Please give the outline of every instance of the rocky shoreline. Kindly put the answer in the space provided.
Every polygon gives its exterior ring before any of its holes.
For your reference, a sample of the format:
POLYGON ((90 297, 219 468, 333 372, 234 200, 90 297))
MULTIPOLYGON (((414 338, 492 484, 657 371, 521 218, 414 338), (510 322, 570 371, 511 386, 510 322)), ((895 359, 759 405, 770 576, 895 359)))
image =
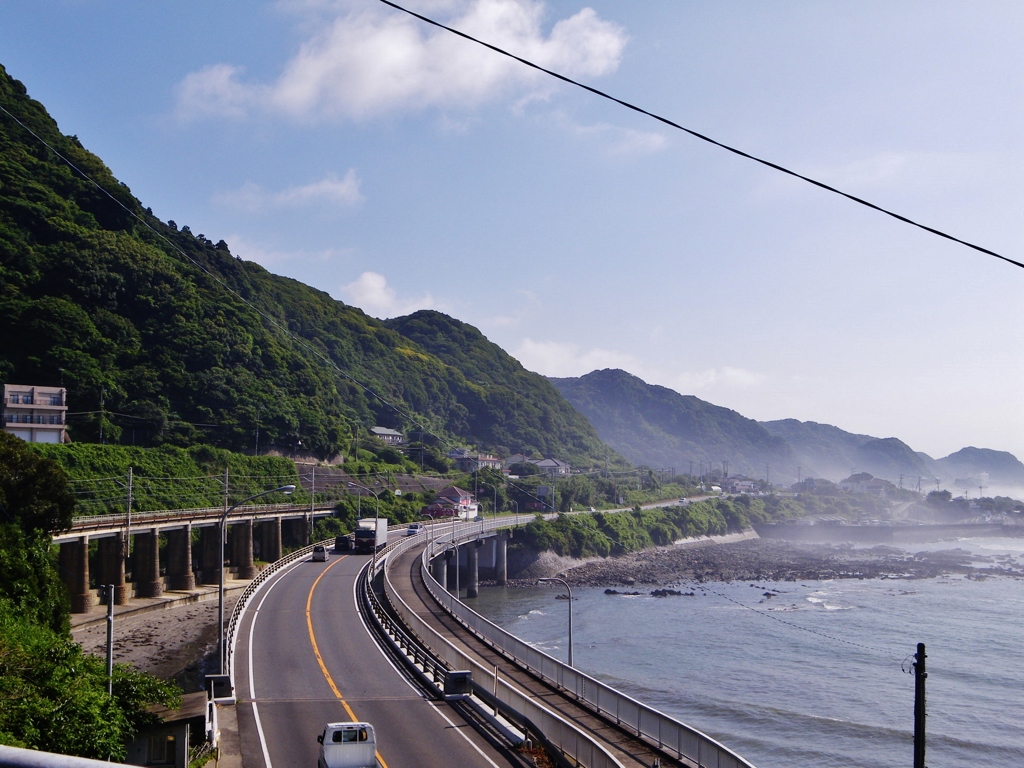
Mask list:
POLYGON ((537 576, 559 576, 571 585, 608 588, 637 586, 672 587, 687 583, 746 581, 788 581, 842 579, 921 579, 957 574, 972 578, 1003 577, 1024 578, 1024 563, 1013 557, 983 557, 952 546, 949 550, 913 552, 886 545, 858 549, 842 544, 816 544, 757 538, 720 544, 707 544, 697 547, 678 546, 662 547, 612 558, 581 561, 537 555, 534 562, 509 583, 514 586, 534 586, 537 576))

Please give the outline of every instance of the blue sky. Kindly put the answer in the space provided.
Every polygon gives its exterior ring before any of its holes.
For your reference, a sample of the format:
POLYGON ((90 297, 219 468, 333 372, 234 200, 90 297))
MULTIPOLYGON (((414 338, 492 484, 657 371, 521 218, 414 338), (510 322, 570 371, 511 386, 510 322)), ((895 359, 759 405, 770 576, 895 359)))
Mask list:
MULTIPOLYGON (((71 0, 13 1, 0 5, 0 62, 159 216, 229 244, 233 252, 383 318, 431 307, 469 322, 535 372, 566 377, 612 366, 761 420, 793 417, 883 437, 895 436, 937 458, 970 444, 1024 455, 1024 271, 903 224, 728 153, 420 23, 373 0, 238 2, 71 0)), ((714 1, 409 0, 408 6, 721 140, 1018 260, 1024 260, 1024 55, 1024 6, 1018 2, 714 1)))

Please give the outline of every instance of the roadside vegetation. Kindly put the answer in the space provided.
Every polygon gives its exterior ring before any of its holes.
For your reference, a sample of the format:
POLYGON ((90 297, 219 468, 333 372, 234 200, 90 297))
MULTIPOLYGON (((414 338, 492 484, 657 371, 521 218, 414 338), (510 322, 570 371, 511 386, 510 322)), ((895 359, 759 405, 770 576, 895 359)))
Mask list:
POLYGON ((76 503, 64 473, 56 463, 30 450, 21 440, 0 431, 0 744, 116 761, 124 760, 128 740, 141 726, 158 720, 146 710, 151 705, 179 706, 178 687, 124 665, 114 665, 113 693, 109 696, 105 660, 84 654, 70 636, 69 600, 50 549, 51 533, 69 528, 76 503))

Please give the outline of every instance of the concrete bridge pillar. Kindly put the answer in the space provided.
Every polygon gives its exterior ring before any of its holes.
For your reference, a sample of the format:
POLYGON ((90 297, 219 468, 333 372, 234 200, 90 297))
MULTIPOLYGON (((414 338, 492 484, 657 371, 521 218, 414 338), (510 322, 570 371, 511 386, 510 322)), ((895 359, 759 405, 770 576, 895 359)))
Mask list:
POLYGON ((236 569, 237 578, 248 580, 253 578, 257 575, 258 571, 254 564, 253 555, 253 524, 251 520, 246 520, 232 526, 233 544, 233 559, 232 563, 236 569))
POLYGON ((448 560, 447 553, 434 558, 432 562, 432 574, 436 581, 440 584, 441 588, 447 590, 447 572, 448 560))
POLYGON ((458 597, 461 586, 459 583, 460 574, 458 565, 459 551, 458 546, 448 550, 444 554, 444 558, 446 562, 446 569, 448 576, 446 579, 446 590, 458 597))
POLYGON ((483 544, 483 540, 475 540, 466 546, 467 556, 467 598, 476 598, 479 594, 479 547, 483 544))
POLYGON ((124 532, 119 532, 111 537, 106 537, 98 540, 97 585, 103 585, 114 584, 114 605, 127 605, 130 596, 125 577, 125 544, 126 538, 124 532))
POLYGON ((163 595, 163 583, 160 577, 159 546, 159 536, 158 529, 154 528, 147 533, 136 533, 135 564, 133 576, 135 576, 136 596, 146 598, 155 598, 163 595))
POLYGON ((191 524, 187 523, 183 528, 168 532, 167 562, 168 588, 172 590, 195 590, 195 577, 192 569, 191 524))
POLYGON ((291 519, 282 521, 282 538, 288 542, 290 546, 305 546, 308 542, 308 526, 305 519, 291 519))
POLYGON ((201 583, 209 585, 218 585, 220 581, 221 566, 220 559, 220 526, 208 526, 200 528, 200 561, 201 583))
POLYGON ((89 539, 86 534, 75 541, 60 544, 60 565, 62 577, 68 589, 71 600, 71 613, 89 613, 95 601, 95 596, 90 590, 90 582, 88 556, 88 547, 89 539))
POLYGON ((263 560, 269 563, 275 562, 281 558, 283 554, 282 545, 282 536, 281 519, 276 517, 270 520, 264 521, 261 525, 261 532, 262 536, 261 549, 261 555, 263 560))
POLYGON ((507 584, 507 536, 503 533, 499 533, 495 538, 495 568, 494 579, 497 585, 503 586, 507 584))

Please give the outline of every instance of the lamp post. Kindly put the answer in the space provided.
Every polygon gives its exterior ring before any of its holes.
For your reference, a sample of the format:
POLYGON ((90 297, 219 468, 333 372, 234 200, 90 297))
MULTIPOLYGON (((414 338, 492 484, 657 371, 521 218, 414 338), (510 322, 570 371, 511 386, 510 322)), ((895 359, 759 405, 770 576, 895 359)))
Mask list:
POLYGON ((573 668, 573 646, 572 623, 572 594, 571 589, 567 581, 560 578, 549 577, 537 579, 540 582, 559 582, 564 586, 568 593, 568 611, 568 665, 573 668))
POLYGON ((218 642, 219 674, 226 674, 225 667, 225 646, 224 613, 225 585, 225 573, 224 564, 226 529, 226 521, 231 512, 243 504, 261 497, 280 492, 290 495, 295 489, 295 485, 290 484, 256 494, 246 498, 226 509, 220 520, 220 569, 218 614, 219 618, 218 625, 219 629, 218 642))
MULTIPOLYGON (((346 486, 353 488, 359 488, 366 491, 370 493, 375 497, 376 503, 376 507, 375 516, 379 518, 379 495, 369 488, 365 486, 349 481, 346 486)), ((361 493, 359 496, 361 497, 361 493)))

